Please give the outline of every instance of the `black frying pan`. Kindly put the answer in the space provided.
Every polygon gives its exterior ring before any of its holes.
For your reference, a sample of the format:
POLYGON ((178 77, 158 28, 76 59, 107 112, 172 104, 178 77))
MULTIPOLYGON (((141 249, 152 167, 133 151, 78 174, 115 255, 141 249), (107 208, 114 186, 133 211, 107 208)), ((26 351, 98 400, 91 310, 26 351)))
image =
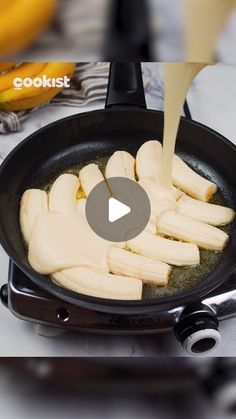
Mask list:
MULTIPOLYGON (((49 182, 59 174, 81 163, 85 164, 103 156, 110 156, 115 150, 124 149, 134 154, 144 141, 154 138, 161 139, 163 130, 163 112, 146 110, 140 65, 132 63, 112 64, 106 105, 106 109, 72 116, 53 123, 31 135, 13 150, 0 167, 0 241, 9 256, 32 281, 48 292, 69 303, 105 312, 129 314, 134 313, 151 312, 160 308, 164 309, 196 301, 225 281, 236 269, 236 225, 234 221, 231 233, 230 243, 222 255, 219 263, 203 282, 195 287, 184 289, 177 295, 139 301, 116 301, 91 297, 75 293, 54 284, 50 278, 37 274, 30 266, 27 260, 27 253, 22 238, 19 226, 19 205, 22 194, 26 189, 41 187, 49 182)), ((227 205, 236 208, 236 147, 221 135, 198 123, 182 118, 178 136, 177 149, 192 166, 199 169, 210 179, 215 181, 223 195, 227 205)))

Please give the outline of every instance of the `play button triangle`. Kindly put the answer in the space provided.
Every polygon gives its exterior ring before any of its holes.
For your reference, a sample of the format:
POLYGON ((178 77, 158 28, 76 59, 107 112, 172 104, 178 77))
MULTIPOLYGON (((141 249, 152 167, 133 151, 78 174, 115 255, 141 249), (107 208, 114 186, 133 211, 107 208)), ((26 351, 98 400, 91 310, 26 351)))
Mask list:
POLYGON ((110 198, 109 201, 109 222, 113 223, 131 212, 131 208, 120 201, 114 198, 110 198))
POLYGON ((150 202, 146 193, 142 187, 137 182, 126 178, 118 177, 111 177, 109 181, 105 180, 96 185, 90 193, 86 201, 86 218, 93 232, 105 240, 107 240, 114 244, 115 242, 119 243, 123 243, 136 237, 144 230, 148 223, 150 218, 151 210, 150 202))

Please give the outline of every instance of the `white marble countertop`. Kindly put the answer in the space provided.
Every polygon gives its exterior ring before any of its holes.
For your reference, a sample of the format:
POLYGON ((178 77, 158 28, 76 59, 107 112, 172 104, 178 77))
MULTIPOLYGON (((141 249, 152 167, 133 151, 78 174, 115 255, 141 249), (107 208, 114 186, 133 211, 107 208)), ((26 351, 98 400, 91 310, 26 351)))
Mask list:
MULTIPOLYGON (((33 326, 29 323, 18 320, 4 307, 0 304, 0 356, 148 356, 169 355, 184 356, 185 353, 175 339, 172 333, 164 335, 133 337, 122 337, 98 336, 67 332, 59 336, 52 338, 43 337, 35 333, 33 326)), ((236 144, 236 65, 229 65, 219 64, 213 67, 206 68, 196 79, 188 96, 188 100, 193 119, 201 122, 218 131, 236 144)), ((46 107, 31 115, 29 119, 23 124, 22 132, 0 136, 0 163, 13 148, 28 135, 44 125, 68 115, 103 107, 104 103, 98 103, 92 106, 81 109, 64 107, 46 107)), ((150 82, 146 92, 148 107, 155 109, 162 109, 163 98, 162 87, 162 72, 159 64, 145 64, 145 71, 150 77, 150 82)), ((220 328, 222 336, 222 341, 219 347, 208 356, 236 356, 236 318, 221 323, 220 328)), ((0 248, 0 285, 7 282, 8 258, 4 251, 0 248)))

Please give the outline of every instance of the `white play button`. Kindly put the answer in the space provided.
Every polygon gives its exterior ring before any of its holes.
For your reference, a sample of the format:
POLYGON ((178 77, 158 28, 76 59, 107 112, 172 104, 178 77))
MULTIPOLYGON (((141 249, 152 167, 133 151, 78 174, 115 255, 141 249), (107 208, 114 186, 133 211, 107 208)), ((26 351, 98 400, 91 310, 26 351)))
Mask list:
POLYGON ((90 193, 86 203, 86 214, 87 220, 90 226, 95 233, 104 239, 113 242, 122 243, 132 239, 140 234, 145 228, 150 218, 151 209, 150 202, 146 193, 138 183, 125 178, 115 177, 109 179, 109 191, 107 181, 100 182, 90 193), (112 190, 113 196, 109 195, 112 190))
POLYGON ((109 222, 113 223, 131 212, 131 208, 120 201, 114 198, 110 198, 109 201, 109 222))

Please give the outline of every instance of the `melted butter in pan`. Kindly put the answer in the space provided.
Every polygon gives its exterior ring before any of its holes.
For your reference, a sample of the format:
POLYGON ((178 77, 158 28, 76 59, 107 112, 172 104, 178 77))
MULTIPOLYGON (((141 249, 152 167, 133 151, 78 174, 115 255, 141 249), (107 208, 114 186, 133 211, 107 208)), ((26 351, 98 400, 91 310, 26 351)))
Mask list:
MULTIPOLYGON (((223 252, 216 252, 200 249, 200 258, 201 262, 200 265, 193 267, 173 267, 168 285, 168 286, 163 288, 150 286, 145 285, 143 291, 143 298, 147 298, 147 299, 159 297, 166 297, 178 294, 185 290, 190 289, 201 284, 214 269, 216 268, 220 261, 223 252)), ((218 191, 215 195, 210 202, 217 205, 227 206, 227 203, 220 192, 218 191)), ((226 225, 228 226, 219 227, 223 230, 228 234, 230 233, 230 225, 226 225)))

